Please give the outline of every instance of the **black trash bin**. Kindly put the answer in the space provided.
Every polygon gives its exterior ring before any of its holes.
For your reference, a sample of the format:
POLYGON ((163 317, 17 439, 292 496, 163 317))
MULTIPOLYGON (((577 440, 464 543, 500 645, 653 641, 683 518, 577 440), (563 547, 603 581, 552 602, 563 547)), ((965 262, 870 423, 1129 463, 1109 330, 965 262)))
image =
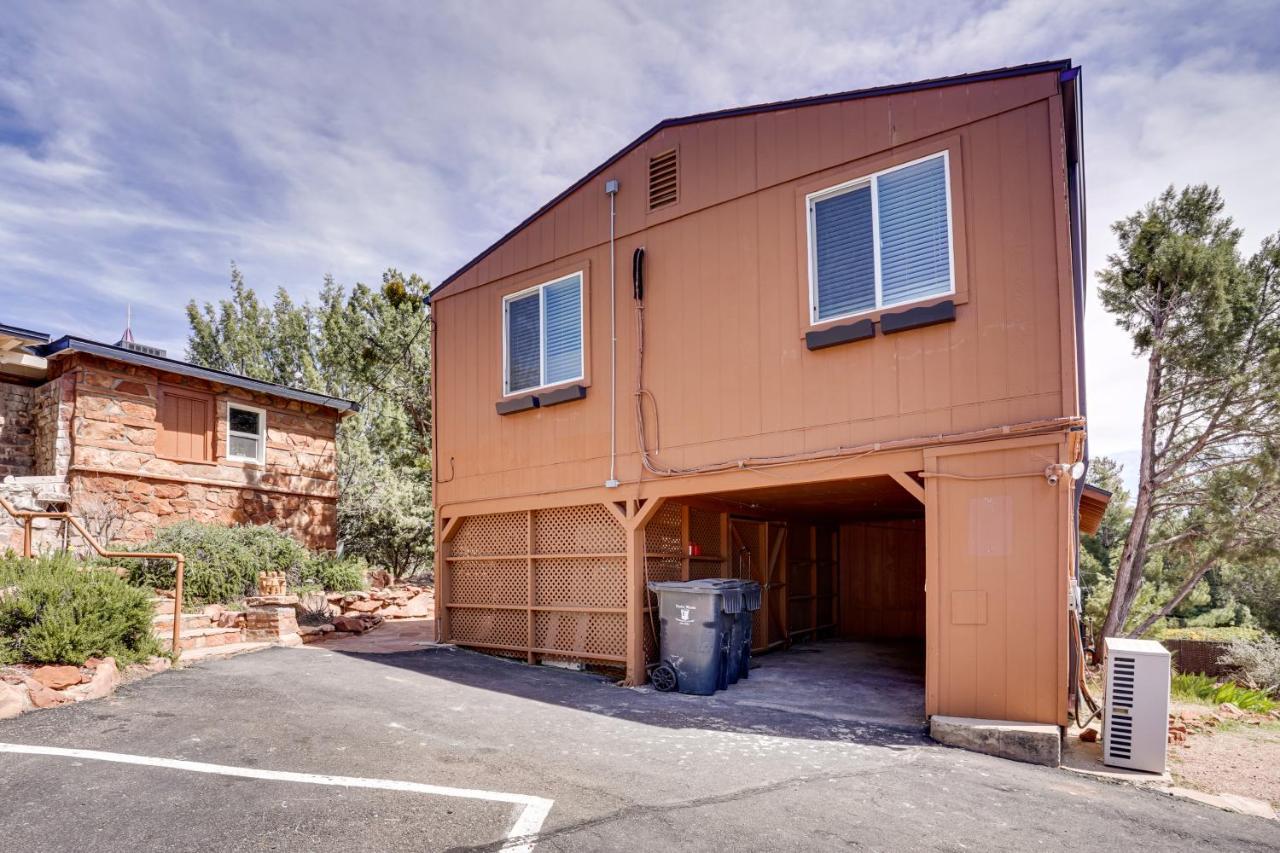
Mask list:
POLYGON ((755 612, 759 610, 761 605, 761 586, 758 582, 746 580, 736 581, 740 586, 743 603, 741 611, 736 614, 735 620, 734 641, 735 645, 731 652, 731 660, 737 668, 735 680, 748 678, 753 638, 753 622, 755 612))
POLYGON ((738 613, 742 608, 741 589, 735 580, 705 579, 685 582, 651 582, 647 587, 658 594, 660 630, 660 663, 650 676, 656 689, 699 695, 710 695, 730 684, 730 653, 738 613))

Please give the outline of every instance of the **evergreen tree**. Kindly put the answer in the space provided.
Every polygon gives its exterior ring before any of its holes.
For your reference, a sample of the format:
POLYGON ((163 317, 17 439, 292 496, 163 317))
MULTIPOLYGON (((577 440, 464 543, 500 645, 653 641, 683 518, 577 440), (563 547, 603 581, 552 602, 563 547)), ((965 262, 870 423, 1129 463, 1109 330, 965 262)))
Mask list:
POLYGON ((1280 242, 1269 238, 1251 261, 1243 264, 1237 250, 1241 234, 1226 215, 1219 191, 1200 184, 1177 192, 1171 187, 1147 207, 1113 226, 1121 246, 1100 275, 1102 302, 1133 339, 1136 352, 1147 359, 1138 489, 1134 499, 1132 521, 1115 571, 1114 590, 1102 628, 1103 636, 1122 635, 1134 612, 1153 556, 1181 564, 1182 581, 1130 633, 1140 635, 1174 610, 1212 569, 1227 564, 1254 564, 1273 553, 1280 491, 1280 272, 1280 242))
POLYGON ((342 420, 338 430, 339 540, 341 550, 363 556, 399 577, 429 569, 433 551, 433 520, 431 510, 431 412, 430 317, 423 299, 429 288, 422 279, 389 269, 376 289, 357 282, 349 294, 327 275, 317 305, 295 303, 283 288, 277 290, 272 306, 267 309, 233 264, 230 297, 215 305, 190 303, 187 312, 191 328, 186 358, 193 363, 359 402, 363 410, 342 420))

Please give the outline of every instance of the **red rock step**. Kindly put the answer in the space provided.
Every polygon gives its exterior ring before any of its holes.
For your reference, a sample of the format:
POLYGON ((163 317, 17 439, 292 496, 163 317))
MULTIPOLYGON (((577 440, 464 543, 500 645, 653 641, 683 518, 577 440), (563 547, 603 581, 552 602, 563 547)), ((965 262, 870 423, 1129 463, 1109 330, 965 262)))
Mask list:
MULTIPOLYGON (((241 631, 237 628, 202 627, 200 628, 184 628, 180 634, 179 645, 182 650, 205 648, 242 643, 241 631)), ((159 641, 166 650, 171 648, 171 636, 161 636, 159 641)))

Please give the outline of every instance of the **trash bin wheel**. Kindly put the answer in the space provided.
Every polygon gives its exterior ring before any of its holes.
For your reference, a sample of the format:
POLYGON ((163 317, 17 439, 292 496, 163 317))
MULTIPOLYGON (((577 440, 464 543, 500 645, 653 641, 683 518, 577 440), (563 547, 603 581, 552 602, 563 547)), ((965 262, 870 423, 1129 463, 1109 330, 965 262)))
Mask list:
POLYGON ((677 678, 675 670, 668 663, 662 663, 655 668, 651 674, 651 681, 656 690, 660 692, 671 692, 677 689, 677 678))

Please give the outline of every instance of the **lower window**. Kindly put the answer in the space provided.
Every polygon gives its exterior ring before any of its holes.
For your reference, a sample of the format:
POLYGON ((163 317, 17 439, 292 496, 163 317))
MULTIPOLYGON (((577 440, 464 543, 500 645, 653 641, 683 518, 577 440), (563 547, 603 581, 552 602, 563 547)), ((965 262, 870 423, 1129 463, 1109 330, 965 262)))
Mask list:
POLYGON ((228 404, 227 459, 261 463, 265 461, 266 414, 263 410, 238 404, 228 404))

